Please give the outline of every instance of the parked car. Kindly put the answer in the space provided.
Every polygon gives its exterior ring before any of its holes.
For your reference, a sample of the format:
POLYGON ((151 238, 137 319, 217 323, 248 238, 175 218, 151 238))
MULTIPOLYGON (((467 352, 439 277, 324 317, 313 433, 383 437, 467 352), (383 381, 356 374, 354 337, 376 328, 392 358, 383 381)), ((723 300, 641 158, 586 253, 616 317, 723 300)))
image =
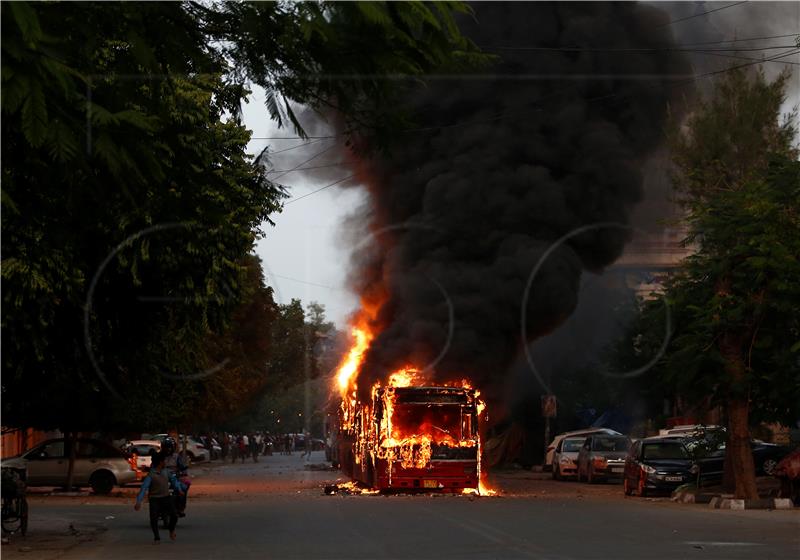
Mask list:
POLYGON ((157 440, 134 440, 129 442, 123 447, 123 451, 136 456, 137 468, 138 472, 145 472, 151 467, 152 455, 160 451, 161 447, 161 442, 157 440))
MULTIPOLYGON (((186 436, 186 456, 193 462, 197 462, 210 460, 210 450, 207 449, 205 445, 190 436, 186 436)), ((152 439, 161 442, 171 435, 163 433, 153 435, 152 439)), ((179 450, 182 450, 184 435, 179 435, 176 440, 179 450)))
MULTIPOLYGON (((756 476, 769 476, 774 473, 778 463, 793 450, 789 447, 767 443, 757 440, 751 440, 751 446, 756 476)), ((723 441, 717 448, 704 456, 697 458, 697 462, 700 470, 700 477, 702 482, 713 483, 720 481, 723 476, 726 447, 723 441)))
POLYGON ((620 435, 593 434, 587 436, 578 454, 577 463, 577 476, 579 481, 585 480, 591 484, 601 480, 623 477, 626 457, 631 444, 630 438, 620 435))
POLYGON ((586 438, 584 437, 569 437, 561 440, 557 445, 554 453, 553 462, 553 478, 558 480, 577 476, 577 460, 578 454, 586 438))
POLYGON ((696 436, 704 434, 708 432, 720 431, 724 431, 724 427, 716 425, 709 425, 695 424, 693 425, 679 425, 672 428, 659 430, 659 437, 677 436, 680 437, 696 436))
POLYGON ((566 432, 556 435, 548 447, 547 450, 543 467, 544 472, 552 470, 555 449, 560 441, 567 437, 587 436, 593 434, 622 435, 618 432, 607 428, 588 428, 580 430, 566 432))
MULTIPOLYGON (((76 440, 75 459, 73 473, 73 484, 77 486, 90 486, 96 494, 109 494, 114 486, 137 482, 137 458, 98 440, 80 438, 76 440)), ((60 438, 46 441, 19 456, 2 461, 2 466, 26 471, 28 486, 66 486, 70 451, 66 439, 60 438)))
POLYGON ((670 492, 679 486, 694 479, 699 468, 693 461, 687 448, 681 440, 670 437, 651 437, 634 442, 631 446, 625 462, 623 488, 625 495, 631 495, 635 493, 640 496, 645 496, 649 493, 656 492, 670 492))

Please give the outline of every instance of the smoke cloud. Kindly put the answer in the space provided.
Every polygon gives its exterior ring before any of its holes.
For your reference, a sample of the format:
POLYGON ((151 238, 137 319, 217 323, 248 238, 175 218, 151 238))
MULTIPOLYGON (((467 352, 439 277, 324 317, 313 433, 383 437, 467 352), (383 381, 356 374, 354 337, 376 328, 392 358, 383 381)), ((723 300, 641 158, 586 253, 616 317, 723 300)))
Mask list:
POLYGON ((674 85, 692 72, 684 55, 660 49, 673 44, 668 15, 653 6, 628 3, 476 3, 475 21, 463 21, 463 30, 477 45, 502 57, 497 64, 476 75, 434 79, 407 103, 423 130, 401 134, 385 156, 361 162, 358 179, 368 186, 372 207, 367 221, 376 241, 355 254, 353 282, 359 294, 382 304, 372 320, 378 334, 369 351, 361 376, 369 382, 409 363, 421 367, 435 363, 430 377, 441 380, 469 377, 481 388, 498 387, 522 347, 521 320, 524 315, 530 339, 543 335, 562 323, 575 309, 582 271, 599 271, 616 260, 630 235, 621 228, 598 228, 570 238, 549 256, 533 280, 528 307, 522 311, 523 292, 534 267, 553 242, 575 229, 601 222, 628 223, 633 206, 642 198, 642 163, 661 144, 668 102, 687 91, 674 85), (525 50, 530 47, 576 47, 579 51, 525 50))

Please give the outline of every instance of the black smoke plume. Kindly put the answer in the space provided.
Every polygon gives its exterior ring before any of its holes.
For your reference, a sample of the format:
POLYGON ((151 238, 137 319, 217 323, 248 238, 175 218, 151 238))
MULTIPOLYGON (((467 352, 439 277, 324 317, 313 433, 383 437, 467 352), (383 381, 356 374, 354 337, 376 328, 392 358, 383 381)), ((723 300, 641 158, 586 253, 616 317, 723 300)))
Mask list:
POLYGON ((360 179, 369 187, 372 209, 368 224, 377 241, 355 255, 354 284, 361 295, 385 294, 386 299, 374 320, 378 334, 368 353, 359 385, 365 387, 403 365, 434 366, 428 376, 442 380, 466 377, 489 392, 501 382, 522 347, 521 320, 524 315, 529 340, 546 333, 562 323, 575 308, 582 270, 600 271, 617 259, 631 233, 619 228, 596 228, 570 238, 549 256, 532 283, 528 307, 522 312, 523 291, 536 263, 555 241, 578 228, 599 223, 627 224, 632 209, 642 196, 642 163, 661 144, 668 103, 686 93, 685 80, 692 70, 683 55, 664 49, 673 44, 667 16, 656 7, 630 3, 475 3, 475 20, 464 20, 462 29, 478 46, 501 57, 501 61, 475 75, 432 77, 427 87, 407 102, 422 130, 400 133, 387 155, 363 162, 360 179))

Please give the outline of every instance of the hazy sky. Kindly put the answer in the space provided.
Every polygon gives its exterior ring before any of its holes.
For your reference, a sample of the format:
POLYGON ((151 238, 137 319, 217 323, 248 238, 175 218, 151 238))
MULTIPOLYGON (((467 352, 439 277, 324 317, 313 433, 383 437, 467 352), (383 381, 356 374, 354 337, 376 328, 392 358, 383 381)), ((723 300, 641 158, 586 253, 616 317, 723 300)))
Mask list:
MULTIPOLYGON (((280 303, 287 303, 297 297, 305 304, 311 301, 317 301, 325 305, 328 317, 341 327, 345 327, 347 316, 357 307, 357 298, 345 288, 349 253, 342 243, 338 243, 344 218, 364 203, 365 196, 356 189, 339 189, 337 185, 286 205, 281 213, 272 216, 275 226, 265 226, 266 236, 257 244, 257 254, 262 257, 269 284, 275 289, 275 299, 280 303)), ((328 153, 339 154, 335 148, 341 146, 341 139, 318 141, 303 147, 275 154, 270 160, 278 172, 270 175, 280 183, 291 187, 288 192, 291 198, 301 197, 350 174, 346 166, 326 168, 326 172, 312 175, 308 172, 296 171, 280 176, 283 170, 291 169, 322 150, 333 147, 328 153)), ((263 103, 263 89, 254 92, 249 104, 244 107, 244 122, 254 132, 249 151, 257 154, 269 143, 272 153, 302 145, 303 141, 295 139, 286 140, 260 139, 254 137, 295 137, 293 130, 279 129, 269 118, 263 103)), ((307 165, 332 162, 330 158, 324 159, 320 157, 307 165)))
MULTIPOLYGON (((342 189, 337 185, 286 205, 282 213, 273 216, 275 227, 266 227, 266 237, 258 243, 257 252, 263 259, 269 283, 274 287, 277 302, 286 303, 295 297, 305 302, 318 301, 326 306, 328 317, 341 327, 345 327, 347 316, 357 307, 357 299, 347 290, 346 281, 350 245, 341 241, 341 229, 346 217, 363 207, 365 196, 356 188, 342 189)), ((687 43, 706 40, 758 37, 800 32, 800 2, 772 3, 752 2, 673 24, 677 42, 687 43)), ((348 167, 336 165, 342 159, 341 139, 311 141, 309 145, 275 154, 272 158, 274 169, 279 170, 271 175, 279 183, 291 186, 289 193, 292 198, 300 197, 349 175, 348 167), (286 170, 299 165, 315 169, 281 174, 286 170)), ((273 153, 304 144, 298 139, 262 139, 257 137, 296 137, 294 131, 286 129, 279 130, 270 119, 263 103, 263 91, 256 89, 244 111, 244 123, 254 132, 250 150, 256 154, 269 144, 273 153)), ((725 2, 658 3, 669 11, 673 20, 725 6, 725 2)), ((722 63, 731 63, 714 55, 695 56, 696 72, 703 72, 722 63)), ((792 80, 786 106, 787 111, 799 103, 800 74, 796 73, 792 80)), ((767 62, 766 67, 771 75, 787 66, 767 62)), ((758 45, 791 43, 792 39, 779 39, 769 43, 759 40, 758 45)), ((800 58, 796 55, 786 60, 798 63, 800 58)), ((760 53, 746 54, 755 57, 760 53)))

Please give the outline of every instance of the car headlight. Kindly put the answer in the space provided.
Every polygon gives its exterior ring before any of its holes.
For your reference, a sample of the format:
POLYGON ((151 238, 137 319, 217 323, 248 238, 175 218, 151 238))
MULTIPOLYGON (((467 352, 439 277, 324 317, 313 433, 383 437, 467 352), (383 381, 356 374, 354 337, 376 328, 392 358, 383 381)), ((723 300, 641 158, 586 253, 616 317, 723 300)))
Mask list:
POLYGON ((690 467, 689 472, 692 474, 696 474, 700 472, 700 468, 698 464, 694 464, 690 467))
POLYGON ((644 473, 650 474, 654 474, 656 473, 656 469, 654 467, 647 465, 641 465, 641 468, 644 473))
POLYGON ((568 457, 566 457, 562 456, 561 458, 560 456, 559 463, 562 464, 571 464, 572 462, 572 460, 568 457))

